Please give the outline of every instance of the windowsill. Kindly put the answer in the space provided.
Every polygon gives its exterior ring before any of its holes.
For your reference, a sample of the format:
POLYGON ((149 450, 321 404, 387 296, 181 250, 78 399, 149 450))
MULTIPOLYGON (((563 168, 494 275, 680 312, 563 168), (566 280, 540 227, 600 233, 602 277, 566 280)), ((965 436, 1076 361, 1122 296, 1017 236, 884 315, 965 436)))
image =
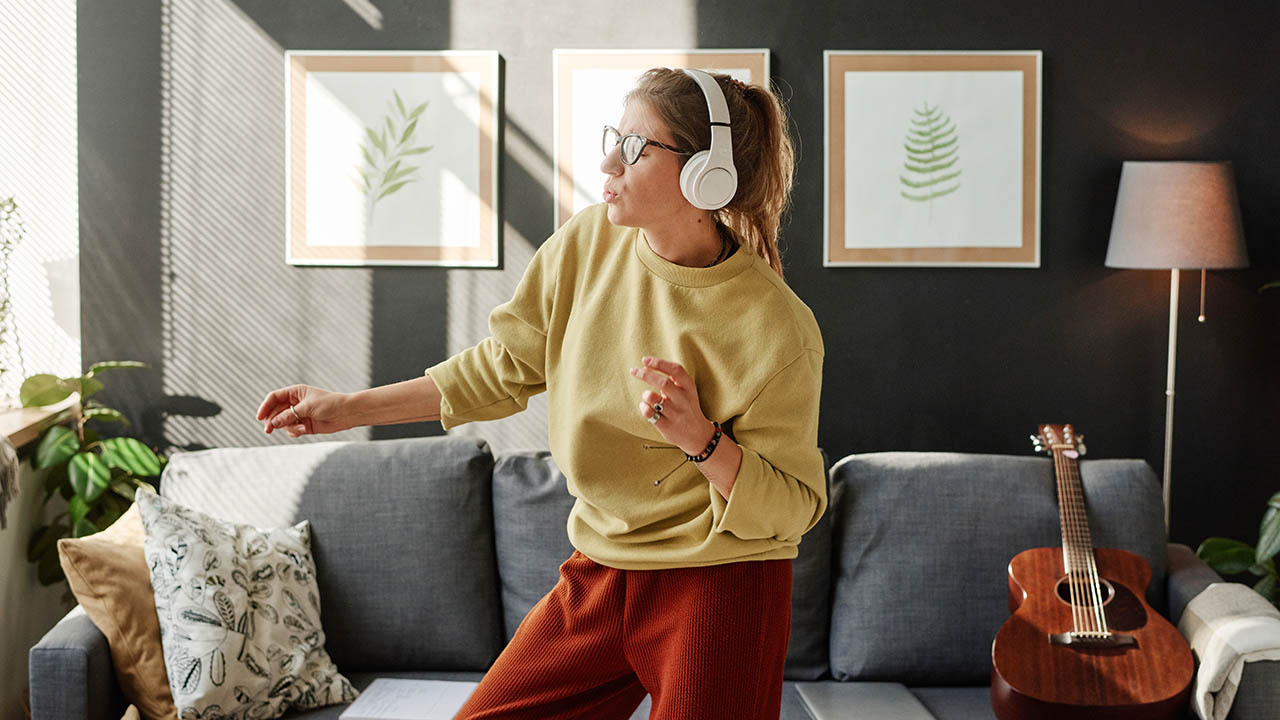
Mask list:
POLYGON ((35 442, 46 429, 67 419, 78 402, 79 396, 74 394, 62 402, 54 405, 34 408, 24 408, 20 407, 0 410, 0 429, 19 452, 20 456, 25 455, 24 447, 35 442))

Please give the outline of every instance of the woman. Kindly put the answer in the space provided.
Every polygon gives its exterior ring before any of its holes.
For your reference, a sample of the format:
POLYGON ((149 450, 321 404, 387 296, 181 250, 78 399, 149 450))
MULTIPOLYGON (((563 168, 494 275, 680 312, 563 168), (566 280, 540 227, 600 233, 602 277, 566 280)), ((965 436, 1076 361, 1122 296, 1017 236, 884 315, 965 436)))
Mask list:
POLYGON ((298 385, 271 392, 258 412, 267 433, 282 427, 293 437, 366 425, 439 419, 446 429, 465 422, 501 418, 524 409, 530 396, 547 390, 550 448, 576 500, 567 527, 576 552, 561 565, 559 583, 531 610, 457 718, 626 718, 649 692, 655 719, 778 718, 790 618, 791 562, 803 533, 814 525, 826 508, 824 470, 816 439, 823 345, 812 313, 783 282, 776 233, 789 199, 794 159, 783 108, 772 92, 725 77, 654 68, 630 92, 618 129, 605 128, 604 202, 578 213, 538 249, 513 297, 490 314, 491 338, 427 370, 423 378, 344 395, 298 385), (712 145, 709 103, 717 87, 727 106, 738 189, 722 210, 699 209, 681 191, 681 172, 691 155, 712 145))

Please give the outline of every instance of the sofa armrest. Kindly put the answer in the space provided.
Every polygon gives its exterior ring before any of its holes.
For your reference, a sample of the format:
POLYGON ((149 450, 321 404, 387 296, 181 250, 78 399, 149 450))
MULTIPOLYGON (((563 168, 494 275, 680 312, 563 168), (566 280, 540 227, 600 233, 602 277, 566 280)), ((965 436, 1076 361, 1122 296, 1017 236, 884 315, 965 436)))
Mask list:
POLYGON ((80 607, 76 606, 29 651, 29 680, 31 720, 119 720, 128 706, 119 687, 106 638, 80 607))
POLYGON ((1210 584, 1223 581, 1222 577, 1199 558, 1189 546, 1183 544, 1171 543, 1167 545, 1167 582, 1168 618, 1176 626, 1179 622, 1187 604, 1210 584))
MULTIPOLYGON (((1280 662, 1263 660, 1245 664, 1228 720, 1269 720, 1275 717, 1275 708, 1280 707, 1280 662)), ((1222 577, 1199 558, 1188 545, 1170 543, 1168 547, 1168 588, 1169 616, 1174 625, 1178 623, 1188 603, 1211 584, 1223 581, 1222 577)))

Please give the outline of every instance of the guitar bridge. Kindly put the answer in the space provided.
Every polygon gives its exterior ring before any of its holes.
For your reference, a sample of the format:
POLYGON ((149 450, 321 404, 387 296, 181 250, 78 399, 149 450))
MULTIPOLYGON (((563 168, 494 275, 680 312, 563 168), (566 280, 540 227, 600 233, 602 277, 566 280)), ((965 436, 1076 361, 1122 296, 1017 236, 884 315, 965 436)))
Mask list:
POLYGON ((1114 649, 1126 647, 1137 647, 1136 638, 1131 635, 1117 633, 1079 632, 1049 634, 1050 643, 1055 645, 1072 646, 1077 646, 1083 649, 1114 649))

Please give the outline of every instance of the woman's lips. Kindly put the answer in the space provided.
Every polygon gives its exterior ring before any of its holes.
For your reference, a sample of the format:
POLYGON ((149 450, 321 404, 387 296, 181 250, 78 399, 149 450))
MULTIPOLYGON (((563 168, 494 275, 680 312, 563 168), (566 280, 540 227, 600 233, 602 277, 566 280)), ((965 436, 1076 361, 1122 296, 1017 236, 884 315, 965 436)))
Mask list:
POLYGON ((617 193, 607 189, 603 190, 603 199, 606 203, 611 201, 617 197, 617 193))

